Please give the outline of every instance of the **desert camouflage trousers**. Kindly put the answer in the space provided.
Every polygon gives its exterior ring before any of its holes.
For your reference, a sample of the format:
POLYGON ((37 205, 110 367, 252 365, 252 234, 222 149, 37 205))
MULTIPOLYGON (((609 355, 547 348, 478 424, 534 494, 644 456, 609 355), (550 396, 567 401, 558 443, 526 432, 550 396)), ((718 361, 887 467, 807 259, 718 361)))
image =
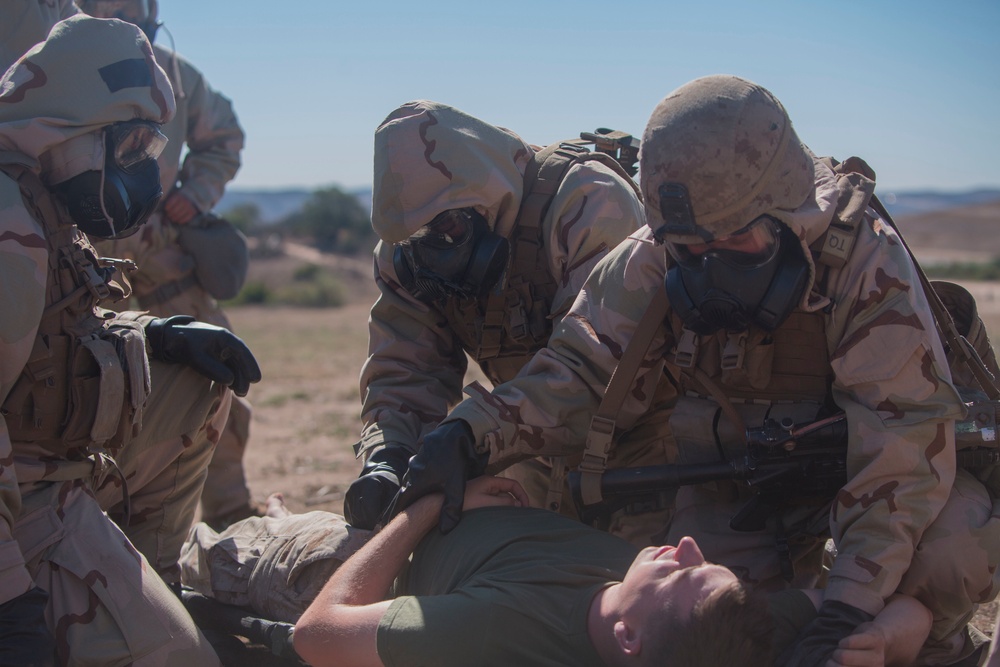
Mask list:
POLYGON ((252 499, 245 472, 244 460, 250 432, 251 414, 251 405, 246 399, 234 395, 226 424, 209 466, 206 481, 201 496, 201 515, 204 520, 210 522, 227 522, 227 517, 243 518, 252 507, 252 499))
POLYGON ((265 618, 294 623, 341 564, 367 542, 372 532, 347 525, 341 515, 320 511, 314 511, 280 518, 264 517, 243 520, 218 533, 204 523, 198 523, 192 529, 180 558, 182 582, 200 593, 226 603, 250 608, 265 618))
POLYGON ((209 461, 228 415, 231 393, 187 368, 151 363, 152 387, 140 434, 115 457, 127 485, 129 506, 127 519, 121 476, 106 468, 97 479, 76 478, 62 479, 58 468, 40 481, 22 485, 23 510, 13 529, 35 583, 50 594, 45 618, 55 639, 59 661, 65 665, 216 666, 219 660, 165 581, 179 581, 178 555, 193 520, 209 461))
MULTIPOLYGON (((919 600, 933 612, 934 620, 930 636, 922 656, 930 664, 936 664, 931 656, 939 654, 952 657, 956 636, 962 633, 980 604, 992 601, 1000 590, 1000 500, 993 498, 982 484, 965 470, 959 470, 948 501, 936 520, 924 532, 898 590, 919 600)), ((790 561, 794 564, 794 576, 790 581, 783 578, 774 520, 770 519, 766 530, 740 533, 729 528, 729 521, 744 503, 737 497, 732 482, 683 488, 678 494, 676 512, 667 537, 668 544, 685 535, 695 535, 706 559, 728 566, 742 578, 768 591, 788 586, 811 587, 821 583, 821 564, 825 538, 811 536, 822 531, 826 513, 800 513, 795 519, 801 520, 802 532, 789 531, 787 547, 790 561)))

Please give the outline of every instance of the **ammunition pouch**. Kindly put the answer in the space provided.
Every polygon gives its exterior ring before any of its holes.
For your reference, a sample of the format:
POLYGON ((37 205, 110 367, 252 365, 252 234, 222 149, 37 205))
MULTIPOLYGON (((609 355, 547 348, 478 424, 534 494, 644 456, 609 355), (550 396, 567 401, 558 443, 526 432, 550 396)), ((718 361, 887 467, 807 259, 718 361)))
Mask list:
POLYGON ((12 442, 31 442, 60 457, 64 457, 73 449, 85 449, 88 454, 104 450, 114 453, 130 441, 138 431, 141 421, 141 411, 149 391, 149 371, 145 355, 145 338, 140 324, 127 322, 113 324, 87 336, 54 335, 38 336, 27 365, 3 404, 3 413, 12 442))

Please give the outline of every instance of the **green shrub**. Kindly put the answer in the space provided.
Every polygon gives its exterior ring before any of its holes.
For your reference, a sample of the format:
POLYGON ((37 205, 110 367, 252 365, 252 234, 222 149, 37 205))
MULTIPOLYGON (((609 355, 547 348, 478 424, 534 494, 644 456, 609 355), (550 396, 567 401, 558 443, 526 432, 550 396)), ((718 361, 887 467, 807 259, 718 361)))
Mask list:
POLYGON ((344 289, 340 282, 331 276, 324 274, 318 274, 314 280, 307 281, 301 280, 278 291, 275 301, 283 304, 316 308, 340 307, 346 302, 344 289))
POLYGON ((321 270, 320 266, 311 263, 307 263, 299 267, 294 271, 293 280, 299 282, 308 282, 315 281, 320 274, 321 270))
POLYGON ((291 281, 284 284, 269 285, 262 280, 249 280, 234 299, 224 302, 223 306, 256 305, 283 305, 316 308, 331 308, 343 306, 347 301, 346 289, 341 282, 329 269, 309 263, 297 268, 293 273, 291 281))
POLYGON ((925 267, 925 271, 929 277, 943 279, 959 279, 985 281, 995 281, 1000 280, 1000 256, 987 263, 956 262, 925 267))
POLYGON ((274 296, 269 288, 262 281, 248 281, 239 293, 234 299, 224 302, 228 305, 260 305, 274 303, 274 296))

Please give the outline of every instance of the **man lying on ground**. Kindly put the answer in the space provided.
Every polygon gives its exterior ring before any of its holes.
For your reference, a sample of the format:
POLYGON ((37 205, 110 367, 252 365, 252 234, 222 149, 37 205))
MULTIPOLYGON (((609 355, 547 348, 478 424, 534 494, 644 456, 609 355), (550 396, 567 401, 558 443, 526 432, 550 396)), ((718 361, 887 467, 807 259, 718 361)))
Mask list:
MULTIPOLYGON (((694 540, 684 537, 677 545, 637 549, 620 539, 550 512, 529 508, 523 490, 512 480, 482 477, 468 484, 463 521, 447 536, 433 529, 444 497, 429 495, 403 511, 379 533, 370 536, 345 525, 338 515, 320 512, 292 516, 273 498, 270 518, 243 521, 219 535, 202 525, 194 529, 184 557, 186 581, 231 603, 225 591, 203 589, 232 585, 223 578, 239 571, 244 582, 232 590, 267 586, 287 604, 291 588, 303 600, 313 600, 295 624, 295 651, 314 666, 491 665, 634 665, 659 664, 765 666, 773 663, 773 653, 781 650, 814 615, 819 596, 787 590, 768 599, 749 593, 728 569, 706 562, 694 540), (224 567, 219 556, 240 553, 254 560, 224 567), (325 584, 315 596, 322 569, 325 584)), ((894 600, 872 625, 843 640, 834 665, 910 664, 930 627, 930 614, 910 597, 894 600)), ((266 594, 251 591, 260 613, 271 612, 266 594)))

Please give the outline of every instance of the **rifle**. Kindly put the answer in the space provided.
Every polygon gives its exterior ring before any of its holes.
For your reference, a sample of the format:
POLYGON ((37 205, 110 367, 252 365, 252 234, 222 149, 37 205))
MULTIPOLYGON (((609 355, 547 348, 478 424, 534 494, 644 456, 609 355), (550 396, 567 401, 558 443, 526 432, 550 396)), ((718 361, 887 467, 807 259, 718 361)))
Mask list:
POLYGON ((594 144, 596 151, 609 155, 617 161, 629 176, 635 176, 638 170, 637 166, 639 155, 640 140, 627 133, 602 127, 597 129, 593 132, 580 132, 580 140, 572 140, 566 143, 581 145, 594 144))
MULTIPOLYGON (((761 427, 746 428, 746 451, 740 459, 705 463, 655 465, 605 470, 601 475, 600 486, 602 501, 590 504, 583 503, 579 471, 569 472, 569 484, 576 507, 582 521, 591 525, 600 516, 621 509, 633 509, 660 503, 680 486, 727 480, 743 483, 754 492, 753 497, 731 518, 730 527, 737 531, 762 531, 768 517, 785 507, 815 505, 818 509, 831 503, 846 482, 847 427, 845 414, 838 414, 806 424, 795 424, 789 419, 778 421, 767 418, 761 427)), ((1000 402, 985 400, 965 404, 968 410, 966 418, 955 423, 958 466, 969 469, 981 468, 1000 463, 1000 453, 996 440, 1000 402)))

